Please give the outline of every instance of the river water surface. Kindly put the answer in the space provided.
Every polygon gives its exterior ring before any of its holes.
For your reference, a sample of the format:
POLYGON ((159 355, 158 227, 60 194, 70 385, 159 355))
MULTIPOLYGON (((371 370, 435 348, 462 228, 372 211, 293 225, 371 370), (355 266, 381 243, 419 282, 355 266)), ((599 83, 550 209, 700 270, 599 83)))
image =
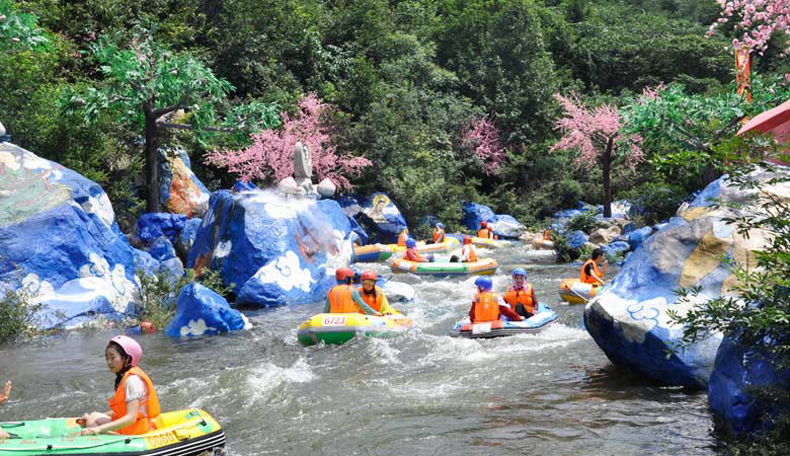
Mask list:
MULTIPOLYGON (((396 305, 415 319, 416 330, 392 339, 356 339, 342 346, 301 347, 296 340, 296 325, 321 309, 324 303, 248 312, 255 329, 244 333, 185 341, 174 341, 161 334, 138 337, 145 353, 141 364, 157 386, 163 410, 203 407, 226 428, 229 455, 287 454, 292 455, 572 455, 714 454, 705 393, 662 386, 612 365, 583 328, 583 307, 558 303, 557 288, 560 278, 578 275, 578 265, 525 265, 539 298, 549 303, 561 317, 541 334, 477 341, 449 338, 450 326, 467 312, 474 294, 473 277, 437 278, 394 274, 391 279, 412 284, 418 295, 413 302, 396 305)), ((102 399, 112 393, 114 376, 108 372, 102 353, 113 331, 71 334, 15 347, 0 347, 0 378, 14 381, 11 400, 0 408, 0 421, 76 415, 86 411, 107 409, 102 399)), ((511 269, 525 264, 526 248, 514 245, 495 252, 501 266, 494 280, 496 291, 504 291, 511 269)), ((380 273, 391 275, 386 264, 366 264, 380 273)))

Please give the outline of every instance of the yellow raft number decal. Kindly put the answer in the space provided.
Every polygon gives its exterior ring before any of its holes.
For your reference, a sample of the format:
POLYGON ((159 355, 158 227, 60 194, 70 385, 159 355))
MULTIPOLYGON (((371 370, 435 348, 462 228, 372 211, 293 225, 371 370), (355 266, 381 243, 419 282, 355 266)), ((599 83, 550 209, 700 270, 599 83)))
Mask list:
POLYGON ((166 433, 145 438, 149 448, 157 448, 178 442, 178 439, 171 433, 166 433))
POLYGON ((332 326, 345 325, 346 321, 346 317, 338 316, 328 316, 323 318, 323 325, 326 326, 332 326))

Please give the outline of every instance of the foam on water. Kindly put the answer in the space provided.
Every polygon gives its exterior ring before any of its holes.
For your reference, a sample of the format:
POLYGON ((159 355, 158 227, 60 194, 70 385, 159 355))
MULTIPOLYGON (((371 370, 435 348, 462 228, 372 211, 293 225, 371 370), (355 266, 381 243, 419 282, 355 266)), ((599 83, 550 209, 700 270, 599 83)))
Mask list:
POLYGON ((257 400, 266 398, 272 390, 279 388, 284 385, 294 383, 304 383, 312 381, 316 378, 316 375, 303 357, 299 357, 290 367, 281 367, 269 362, 251 369, 251 373, 247 374, 247 379, 248 390, 252 397, 257 400))

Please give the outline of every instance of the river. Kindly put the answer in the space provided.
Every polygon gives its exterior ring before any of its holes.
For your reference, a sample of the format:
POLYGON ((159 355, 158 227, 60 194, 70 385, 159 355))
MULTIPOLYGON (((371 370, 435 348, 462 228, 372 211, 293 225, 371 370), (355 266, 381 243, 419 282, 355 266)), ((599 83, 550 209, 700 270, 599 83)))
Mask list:
MULTIPOLYGON (((578 275, 578 266, 526 264, 539 299, 551 303, 561 318, 541 334, 477 341, 450 338, 446 335, 454 322, 467 312, 474 293, 473 278, 436 278, 393 274, 391 279, 412 284, 418 295, 412 303, 395 305, 414 318, 417 329, 394 339, 356 339, 342 346, 301 347, 296 340, 296 325, 322 308, 322 303, 246 312, 255 327, 249 332, 184 341, 171 340, 161 333, 137 337, 145 351, 141 365, 153 377, 164 410, 200 407, 212 414, 226 428, 228 454, 245 456, 275 454, 302 455, 520 455, 529 454, 576 455, 711 454, 715 452, 705 393, 665 387, 612 365, 583 328, 583 306, 560 305, 556 289, 561 278, 578 275)), ((12 400, 0 407, 0 421, 76 415, 86 411, 107 409, 102 399, 112 393, 114 377, 105 366, 103 350, 114 331, 72 333, 22 345, 0 347, 0 381, 13 380, 12 400)), ((525 258, 525 246, 513 246, 495 252, 501 268, 494 278, 496 290, 502 290, 510 279, 505 275, 525 258)), ((382 274, 391 275, 386 264, 364 264, 382 274)))

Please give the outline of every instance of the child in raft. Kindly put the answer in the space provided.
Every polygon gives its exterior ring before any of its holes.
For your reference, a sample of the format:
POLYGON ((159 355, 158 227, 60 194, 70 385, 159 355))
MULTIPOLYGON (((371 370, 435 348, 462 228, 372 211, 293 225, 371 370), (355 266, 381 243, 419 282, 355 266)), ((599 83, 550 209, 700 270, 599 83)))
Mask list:
POLYGON ((433 243, 441 243, 445 241, 446 236, 444 226, 441 222, 437 222, 433 231, 432 235, 433 239, 433 243))
POLYGON ((138 343, 130 337, 120 335, 112 338, 105 350, 105 360, 111 373, 116 375, 114 396, 109 399, 109 412, 93 412, 82 416, 78 423, 85 426, 78 435, 89 435, 107 433, 114 433, 126 435, 141 435, 156 429, 156 422, 159 418, 160 408, 157 394, 152 382, 146 373, 137 365, 142 356, 142 349, 138 343))
POLYGON ((431 262, 433 258, 422 257, 416 248, 416 241, 410 237, 406 242, 407 249, 404 255, 404 259, 415 262, 431 262))
MULTIPOLYGON (((12 383, 9 381, 7 381, 3 389, 2 393, 0 393, 0 405, 7 401, 9 395, 12 388, 12 383)), ((5 439, 11 436, 0 427, 0 440, 5 439)))
POLYGON ((370 307, 382 315, 390 315, 396 312, 390 307, 387 297, 381 288, 376 285, 378 278, 376 273, 371 270, 365 270, 361 276, 362 286, 356 289, 362 299, 370 307))
POLYGON ((508 286, 503 300, 508 304, 513 311, 524 318, 528 318, 532 316, 536 313, 538 306, 538 302, 532 285, 526 281, 527 275, 526 270, 522 268, 517 268, 512 271, 512 285, 508 286))
POLYGON ((469 312, 469 318, 472 323, 480 323, 500 320, 502 316, 514 321, 521 321, 522 317, 512 311, 496 293, 492 291, 492 280, 488 277, 480 277, 475 280, 477 291, 471 308, 469 312))

